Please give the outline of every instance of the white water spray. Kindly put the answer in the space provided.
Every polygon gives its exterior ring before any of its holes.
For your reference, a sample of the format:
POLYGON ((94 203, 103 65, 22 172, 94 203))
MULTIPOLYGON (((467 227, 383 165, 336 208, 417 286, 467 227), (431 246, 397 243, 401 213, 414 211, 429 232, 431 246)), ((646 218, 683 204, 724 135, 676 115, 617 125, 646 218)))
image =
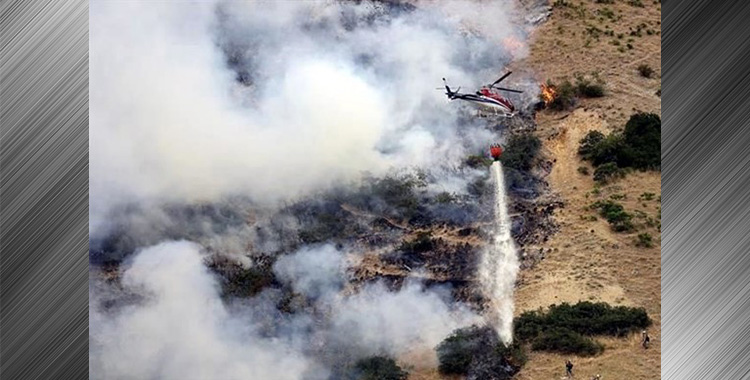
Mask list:
POLYGON ((512 341, 512 324, 514 308, 513 295, 514 287, 519 265, 516 248, 511 235, 511 221, 507 209, 503 171, 500 161, 494 161, 491 167, 491 171, 495 184, 495 217, 496 223, 491 244, 485 249, 479 269, 479 280, 484 292, 490 298, 487 316, 489 322, 497 331, 503 342, 507 344, 512 341))

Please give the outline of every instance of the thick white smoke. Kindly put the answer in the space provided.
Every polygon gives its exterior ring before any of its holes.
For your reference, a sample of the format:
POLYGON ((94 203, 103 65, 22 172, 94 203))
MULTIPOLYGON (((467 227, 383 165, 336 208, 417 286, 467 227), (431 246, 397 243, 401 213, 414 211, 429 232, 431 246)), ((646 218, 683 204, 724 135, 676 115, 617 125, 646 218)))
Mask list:
POLYGON ((479 317, 464 307, 450 306, 446 301, 450 295, 424 290, 419 284, 406 284, 399 292, 390 292, 381 284, 371 285, 355 295, 340 300, 333 322, 334 330, 346 334, 347 338, 360 342, 374 354, 384 352, 399 356, 415 348, 423 348, 432 349, 454 330, 481 321, 479 317))
POLYGON ((346 281, 344 274, 346 266, 343 255, 330 244, 319 247, 307 247, 287 256, 279 257, 274 266, 274 272, 280 280, 291 283, 296 291, 308 297, 317 298, 326 295, 330 295, 340 290, 346 281))
MULTIPOLYGON (((428 165, 437 178, 428 191, 464 192, 468 179, 451 170, 469 153, 476 153, 496 136, 483 122, 461 119, 460 104, 449 102, 437 88, 443 77, 470 90, 501 75, 508 60, 525 54, 524 32, 514 26, 512 2, 417 2, 416 10, 402 5, 397 11, 379 2, 221 2, 209 0, 197 2, 93 1, 90 7, 90 228, 92 239, 107 236, 110 225, 123 225, 141 241, 153 245, 178 230, 200 231, 202 246, 238 258, 246 269, 253 265, 246 252, 274 252, 282 248, 281 238, 264 238, 269 232, 246 220, 216 233, 210 220, 187 226, 163 210, 164 204, 229 204, 232 196, 250 197, 252 204, 274 209, 276 202, 313 194, 343 181, 358 180, 364 171, 377 175, 392 169, 428 165), (135 205, 144 220, 134 220, 117 208, 135 205)), ((358 355, 386 353, 397 357, 417 345, 431 349, 455 328, 478 322, 478 317, 440 293, 408 282, 399 292, 390 292, 381 284, 366 285, 353 294, 347 287, 347 255, 329 245, 304 248, 278 259, 273 268, 276 279, 306 297, 312 309, 266 323, 255 311, 278 312, 271 290, 247 300, 249 307, 229 308, 221 297, 219 284, 203 264, 203 247, 188 242, 167 242, 140 250, 122 270, 122 291, 138 295, 133 303, 102 310, 98 301, 113 289, 91 289, 90 358, 92 378, 111 379, 248 379, 324 379, 329 374, 315 352, 321 338, 332 348, 355 346, 358 355)), ((237 213, 249 219, 265 217, 261 211, 237 213)), ((273 221, 292 226, 295 220, 273 221)))
POLYGON ((331 316, 331 334, 365 348, 368 354, 388 353, 398 356, 415 347, 433 348, 453 330, 480 321, 479 317, 461 304, 450 306, 450 293, 442 294, 438 291, 428 290, 415 283, 407 283, 398 292, 391 292, 381 283, 370 284, 353 294, 339 292, 346 281, 346 256, 330 244, 318 247, 307 247, 279 259, 274 267, 275 272, 281 279, 292 284, 294 291, 320 299, 320 306, 328 310, 331 316))
POLYGON ((490 4, 476 2, 420 4, 420 8, 395 14, 381 3, 317 2, 172 2, 92 2, 90 13, 90 107, 90 227, 95 236, 106 223, 111 208, 130 203, 215 201, 231 194, 246 194, 260 201, 277 201, 323 188, 336 181, 356 178, 364 171, 377 174, 389 168, 457 161, 486 142, 487 134, 470 123, 457 124, 456 103, 449 103, 436 88, 444 76, 457 85, 474 87, 500 74, 512 55, 502 40, 524 41, 521 30, 512 26, 510 1, 490 4), (491 39, 464 33, 476 23, 491 39), (237 84, 238 71, 248 78, 249 86, 237 84))
MULTIPOLYGON (((104 312, 92 305, 90 316, 90 362, 92 378, 101 379, 277 379, 326 378, 327 373, 308 352, 316 336, 324 336, 330 346, 352 347, 359 351, 349 355, 389 354, 397 357, 416 347, 431 349, 456 328, 479 322, 479 317, 460 305, 449 305, 444 296, 411 283, 398 292, 390 292, 380 284, 371 285, 350 296, 340 293, 346 270, 344 254, 329 245, 304 248, 279 260, 274 270, 298 292, 322 298, 316 306, 328 316, 329 322, 317 327, 317 335, 308 337, 293 330, 288 336, 263 334, 255 329, 263 323, 227 309, 221 300, 218 283, 204 265, 200 246, 186 242, 168 242, 144 249, 134 256, 122 275, 122 285, 125 291, 142 295, 143 299, 135 304, 104 312)), ((253 307, 263 309, 273 304, 259 296, 253 307)), ((290 325, 310 323, 305 314, 290 325)))
POLYGON ((222 303, 217 282, 204 266, 198 245, 186 242, 169 242, 145 249, 134 257, 122 276, 123 288, 145 296, 141 302, 103 315, 94 305, 90 314, 90 366, 92 378, 99 379, 299 379, 307 373, 316 373, 316 365, 294 347, 280 339, 262 338, 240 319, 230 314, 222 303))

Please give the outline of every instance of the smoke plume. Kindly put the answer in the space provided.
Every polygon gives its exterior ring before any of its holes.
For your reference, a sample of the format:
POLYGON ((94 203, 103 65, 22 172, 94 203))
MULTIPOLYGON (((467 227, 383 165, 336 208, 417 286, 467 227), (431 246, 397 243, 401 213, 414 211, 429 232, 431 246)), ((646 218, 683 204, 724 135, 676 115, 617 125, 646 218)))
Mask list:
MULTIPOLYGON (((243 2, 212 0, 182 3, 130 1, 93 1, 90 10, 90 235, 97 252, 109 252, 107 259, 120 264, 116 274, 97 272, 90 281, 90 370, 94 379, 326 379, 334 376, 340 365, 371 355, 402 356, 416 347, 430 350, 456 328, 476 323, 481 318, 450 298, 450 290, 409 281, 396 292, 379 283, 350 285, 351 264, 363 256, 362 247, 325 244, 301 245, 298 228, 306 221, 288 204, 315 197, 325 191, 395 171, 421 168, 429 173, 425 193, 467 194, 467 184, 483 178, 479 169, 457 169, 468 155, 480 152, 497 137, 497 127, 468 116, 465 107, 436 90, 443 77, 469 91, 502 75, 506 64, 526 54, 526 34, 511 0, 453 2, 317 1, 243 2), (249 281, 267 264, 270 287, 238 300, 222 292, 223 278, 207 265, 218 253, 236 262, 241 279, 249 281)), ((471 220, 466 212, 432 204, 435 214, 446 220, 471 220)), ((537 88, 530 79, 515 75, 503 83, 532 93, 537 88)), ((520 109, 530 100, 510 95, 520 109)), ((380 201, 366 199, 363 207, 380 201)))
POLYGON ((280 339, 262 338, 240 318, 229 313, 220 299, 218 284, 205 267, 198 246, 187 242, 167 242, 143 250, 135 256, 121 278, 124 289, 142 294, 144 298, 138 303, 104 315, 93 305, 90 315, 90 365, 93 378, 110 379, 207 379, 211 378, 232 379, 252 378, 299 379, 308 372, 314 372, 316 365, 290 343, 280 339))
POLYGON ((121 279, 123 290, 142 295, 138 302, 112 310, 99 310, 96 300, 103 294, 95 292, 92 296, 90 344, 90 363, 93 378, 112 379, 199 379, 210 378, 233 379, 276 379, 327 378, 329 372, 318 363, 327 361, 326 352, 314 349, 321 338, 327 352, 346 352, 346 358, 352 360, 374 354, 401 355, 415 347, 432 347, 456 328, 477 322, 479 318, 461 305, 450 305, 445 294, 426 290, 413 283, 396 292, 390 292, 380 284, 371 285, 352 295, 343 295, 339 291, 345 275, 344 255, 330 245, 304 248, 280 260, 275 268, 294 289, 322 299, 314 308, 330 316, 324 321, 313 321, 305 312, 292 316, 275 315, 277 326, 273 335, 265 326, 277 300, 271 295, 257 297, 249 304, 256 312, 248 312, 242 307, 227 308, 221 300, 218 280, 205 268, 201 246, 183 241, 164 243, 140 250, 126 266, 121 279))
POLYGON ((371 2, 205 2, 179 5, 160 2, 93 2, 91 8, 91 65, 90 78, 91 117, 90 222, 93 235, 105 230, 112 210, 125 204, 152 202, 211 202, 239 193, 265 203, 293 198, 369 172, 375 175, 393 167, 436 165, 457 162, 469 152, 477 152, 491 137, 479 122, 459 118, 459 104, 449 103, 436 88, 444 76, 454 84, 471 88, 493 79, 517 52, 514 44, 498 43, 509 38, 522 44, 526 33, 512 22, 510 2, 427 3, 422 7, 371 2), (490 37, 472 31, 478 26, 490 37))

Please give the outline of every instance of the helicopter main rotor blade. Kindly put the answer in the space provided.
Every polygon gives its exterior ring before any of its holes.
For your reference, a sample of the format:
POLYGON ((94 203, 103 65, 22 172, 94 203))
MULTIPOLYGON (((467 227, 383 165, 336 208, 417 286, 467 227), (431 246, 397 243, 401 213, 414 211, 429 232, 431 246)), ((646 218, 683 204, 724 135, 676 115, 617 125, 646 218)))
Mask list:
POLYGON ((491 84, 490 87, 492 87, 496 84, 500 82, 510 75, 512 72, 508 71, 510 72, 508 72, 500 78, 491 84))
POLYGON ((499 87, 496 87, 497 89, 510 92, 519 93, 523 93, 523 91, 511 89, 499 87))

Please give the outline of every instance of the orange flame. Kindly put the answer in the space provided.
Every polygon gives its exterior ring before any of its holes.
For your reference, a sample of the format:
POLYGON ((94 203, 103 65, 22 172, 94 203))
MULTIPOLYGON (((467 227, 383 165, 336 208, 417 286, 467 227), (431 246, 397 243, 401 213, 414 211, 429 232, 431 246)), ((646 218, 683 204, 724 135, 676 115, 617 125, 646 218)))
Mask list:
POLYGON ((540 86, 541 92, 540 97, 545 102, 545 106, 550 104, 557 96, 557 92, 555 86, 550 84, 541 83, 540 86))

